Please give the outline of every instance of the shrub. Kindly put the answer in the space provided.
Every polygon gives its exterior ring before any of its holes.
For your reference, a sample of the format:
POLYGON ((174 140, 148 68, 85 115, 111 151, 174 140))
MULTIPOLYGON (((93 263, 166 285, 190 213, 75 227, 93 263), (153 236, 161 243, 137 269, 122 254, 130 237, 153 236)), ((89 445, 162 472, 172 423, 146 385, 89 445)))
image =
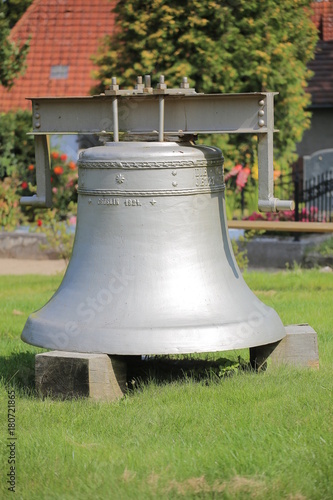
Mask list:
MULTIPOLYGON (((69 205, 73 202, 77 202, 77 191, 76 193, 78 175, 76 163, 67 159, 67 155, 56 151, 52 151, 51 156, 51 174, 52 196, 52 202, 55 209, 55 216, 57 220, 66 220, 68 213, 70 212, 69 205)), ((26 169, 26 174, 19 185, 17 192, 19 196, 31 196, 37 191, 33 181, 35 174, 35 167, 32 162, 26 169)), ((29 222, 34 222, 36 219, 36 209, 31 207, 22 207, 22 212, 27 215, 29 222)))
MULTIPOLYGON (((280 221, 295 221, 295 210, 287 210, 289 211, 272 212, 264 213, 254 212, 249 216, 244 218, 244 220, 257 221, 255 220, 280 221)), ((300 222, 311 222, 309 221, 318 222, 325 222, 326 218, 325 213, 321 213, 316 206, 312 206, 308 208, 302 208, 299 219, 300 222)))
POLYGON ((74 233, 72 229, 76 222, 76 215, 72 214, 76 211, 76 204, 72 203, 69 206, 71 214, 67 216, 66 220, 59 221, 57 211, 55 208, 51 210, 40 211, 36 214, 37 217, 34 229, 37 232, 42 232, 46 237, 46 243, 40 245, 42 250, 47 250, 52 249, 57 251, 59 257, 65 260, 68 265, 72 250, 74 239, 74 233))
MULTIPOLYGON (((15 209, 19 204, 19 197, 24 196, 30 196, 36 192, 35 154, 33 137, 28 134, 32 126, 32 117, 29 111, 20 110, 15 112, 9 112, 0 116, 0 177, 3 183, 7 177, 13 177, 13 181, 6 181, 2 189, 6 189, 7 196, 15 201, 15 209), (11 188, 13 192, 9 194, 11 188)), ((77 200, 76 188, 77 180, 77 170, 75 162, 69 161, 66 155, 59 151, 53 150, 51 154, 51 178, 53 197, 52 196, 53 205, 56 210, 56 218, 61 221, 66 219, 69 204, 77 200)), ((30 223, 35 221, 35 209, 31 207, 22 207, 17 210, 17 222, 11 222, 10 227, 14 227, 20 224, 22 219, 26 218, 30 223)), ((9 227, 7 221, 3 226, 9 227)))
POLYGON ((0 181, 0 227, 5 230, 13 230, 20 225, 26 222, 25 216, 22 212, 19 202, 19 197, 17 193, 20 182, 16 175, 6 178, 2 181, 0 181))
MULTIPOLYGON (((32 125, 32 117, 29 111, 18 110, 20 111, 0 114, 0 178, 15 174, 23 180, 27 174, 26 170, 28 165, 34 163, 35 156, 33 136, 26 134, 31 131, 32 125)), ((34 173, 29 173, 29 181, 35 184, 35 177, 34 173)))

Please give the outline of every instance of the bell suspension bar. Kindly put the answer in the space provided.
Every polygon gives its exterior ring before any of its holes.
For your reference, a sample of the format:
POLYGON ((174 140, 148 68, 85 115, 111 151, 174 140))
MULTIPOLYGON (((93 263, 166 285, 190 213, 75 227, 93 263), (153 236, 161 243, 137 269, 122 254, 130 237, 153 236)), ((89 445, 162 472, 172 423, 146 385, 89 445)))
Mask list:
POLYGON ((35 137, 35 146, 37 185, 37 195, 21 198, 21 204, 42 207, 51 207, 50 158, 48 136, 54 134, 82 134, 113 135, 113 140, 118 143, 120 131, 138 136, 155 135, 161 143, 167 136, 179 136, 205 134, 238 134, 249 133, 258 135, 258 209, 264 212, 271 212, 279 210, 291 210, 295 207, 293 201, 279 199, 274 197, 273 135, 274 131, 274 97, 277 92, 264 92, 229 94, 202 94, 189 87, 186 76, 183 78, 179 88, 167 88, 162 75, 156 89, 152 89, 150 75, 145 75, 145 82, 138 76, 134 90, 119 89, 116 78, 112 78, 110 88, 100 95, 87 97, 31 97, 33 114, 33 129, 32 133, 35 137))

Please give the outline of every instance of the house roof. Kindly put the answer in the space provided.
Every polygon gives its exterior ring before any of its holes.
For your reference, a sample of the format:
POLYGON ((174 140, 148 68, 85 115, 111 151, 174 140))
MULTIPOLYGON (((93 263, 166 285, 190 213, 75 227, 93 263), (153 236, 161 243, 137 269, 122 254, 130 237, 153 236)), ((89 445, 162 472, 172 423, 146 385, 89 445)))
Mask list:
POLYGON ((31 104, 25 97, 48 96, 88 95, 90 90, 96 83, 90 74, 95 67, 90 58, 92 53, 96 53, 100 40, 104 35, 112 33, 115 25, 115 15, 112 10, 116 2, 107 0, 35 0, 11 31, 11 39, 24 41, 31 35, 30 47, 26 60, 26 70, 23 76, 18 77, 10 91, 0 86, 0 112, 19 109, 31 109, 31 104))
POLYGON ((333 4, 332 0, 321 0, 313 2, 311 6, 313 11, 312 19, 319 31, 320 39, 324 41, 333 41, 333 4))

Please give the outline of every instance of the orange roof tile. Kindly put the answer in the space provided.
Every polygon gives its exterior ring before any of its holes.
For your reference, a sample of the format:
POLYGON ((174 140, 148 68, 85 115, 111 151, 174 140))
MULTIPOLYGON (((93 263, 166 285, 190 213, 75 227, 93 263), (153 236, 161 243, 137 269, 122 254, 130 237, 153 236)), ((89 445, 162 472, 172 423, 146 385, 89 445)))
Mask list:
POLYGON ((320 1, 313 2, 311 6, 314 12, 312 18, 312 19, 319 31, 321 40, 325 41, 329 41, 333 40, 333 0, 322 0, 320 1))
POLYGON ((117 1, 101 0, 35 0, 11 31, 11 39, 24 41, 31 35, 30 48, 26 60, 27 68, 23 76, 16 78, 14 85, 10 91, 0 86, 0 112, 19 109, 30 109, 31 105, 25 97, 42 96, 88 95, 91 89, 97 82, 91 78, 91 72, 95 67, 90 58, 92 54, 96 53, 100 40, 104 35, 112 33, 115 25, 115 16, 112 10, 117 1), (58 76, 65 76, 67 68, 67 78, 54 79, 50 78, 52 66, 58 66, 58 76))

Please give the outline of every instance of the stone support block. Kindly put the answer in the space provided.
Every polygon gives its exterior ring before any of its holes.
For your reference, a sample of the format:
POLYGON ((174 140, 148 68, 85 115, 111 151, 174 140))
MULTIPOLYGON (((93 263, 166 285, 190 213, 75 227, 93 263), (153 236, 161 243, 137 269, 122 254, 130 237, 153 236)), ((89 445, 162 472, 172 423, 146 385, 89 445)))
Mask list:
POLYGON ((93 400, 100 401, 114 401, 122 397, 127 388, 126 383, 126 371, 127 365, 125 359, 121 356, 109 356, 106 354, 97 354, 70 352, 53 351, 35 355, 35 374, 36 388, 42 396, 49 396, 64 399, 79 397, 88 397, 93 400))
POLYGON ((250 348, 250 360, 252 367, 258 370, 265 369, 267 364, 269 358, 271 366, 276 366, 284 364, 300 367, 305 367, 319 369, 319 362, 317 334, 309 324, 299 324, 297 325, 289 325, 285 327, 286 335, 281 341, 261 346, 250 348))

